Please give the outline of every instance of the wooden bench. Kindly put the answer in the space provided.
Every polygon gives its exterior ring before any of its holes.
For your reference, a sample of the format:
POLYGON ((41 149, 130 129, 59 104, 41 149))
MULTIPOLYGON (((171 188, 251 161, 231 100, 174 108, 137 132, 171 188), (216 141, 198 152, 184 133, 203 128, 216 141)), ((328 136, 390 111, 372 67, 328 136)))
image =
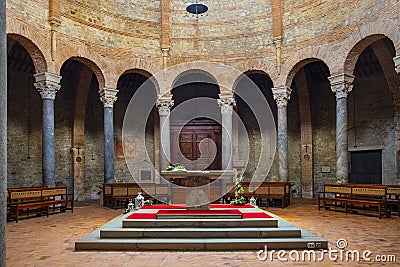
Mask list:
POLYGON ((377 215, 381 219, 382 215, 390 217, 387 211, 387 204, 386 200, 387 190, 387 186, 367 184, 342 184, 338 185, 330 184, 324 184, 324 192, 319 193, 318 200, 318 209, 324 206, 326 210, 343 210, 346 214, 349 212, 372 215, 377 215))
POLYGON ((29 217, 33 216, 49 215, 51 211, 55 212, 57 210, 61 212, 65 212, 65 210, 71 210, 73 213, 73 195, 67 193, 67 188, 64 186, 55 187, 11 188, 8 189, 8 194, 9 208, 7 216, 8 221, 15 220, 17 223, 21 216, 29 217))
POLYGON ((400 185, 387 185, 387 202, 388 208, 392 213, 397 212, 397 215, 400 216, 400 185), (397 207, 394 209, 392 208, 397 207))
POLYGON ((319 193, 318 198, 318 210, 320 210, 323 206, 326 210, 330 210, 331 208, 336 209, 340 209, 345 211, 345 204, 347 200, 347 199, 351 198, 351 187, 347 186, 340 185, 334 184, 325 184, 324 187, 324 191, 319 193))
POLYGON ((357 213, 360 213, 378 215, 379 219, 381 219, 382 215, 388 217, 386 204, 387 188, 386 186, 372 185, 358 185, 360 186, 353 185, 351 188, 351 199, 346 201, 346 214, 350 211, 357 213), (376 206, 377 210, 373 209, 376 206))
POLYGON ((31 190, 36 189, 49 188, 46 186, 34 186, 30 187, 19 187, 7 188, 7 197, 6 195, 7 201, 7 214, 9 214, 10 210, 10 206, 11 202, 10 197, 11 194, 9 193, 12 191, 18 191, 31 190))
MULTIPOLYGON (((244 189, 244 193, 242 195, 247 198, 253 197, 267 200, 266 201, 266 207, 269 208, 269 202, 271 201, 279 200, 282 208, 284 208, 290 205, 290 194, 289 190, 290 186, 289 183, 279 182, 264 182, 256 189, 250 187, 250 182, 241 182, 244 189)), ((235 193, 234 183, 228 183, 226 187, 227 192, 226 197, 234 197, 235 193)))
POLYGON ((155 196, 158 199, 165 198, 165 202, 168 202, 170 197, 169 194, 168 184, 152 184, 154 183, 142 184, 141 185, 134 183, 114 183, 112 184, 103 184, 103 205, 114 209, 121 208, 125 208, 129 200, 134 200, 140 191, 143 196, 149 198, 154 199, 155 196))

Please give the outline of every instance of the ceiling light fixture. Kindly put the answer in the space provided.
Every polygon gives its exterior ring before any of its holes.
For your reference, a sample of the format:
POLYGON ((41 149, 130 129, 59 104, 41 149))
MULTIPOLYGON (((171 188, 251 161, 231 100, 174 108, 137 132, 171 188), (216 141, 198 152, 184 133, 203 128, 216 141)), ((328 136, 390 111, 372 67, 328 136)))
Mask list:
POLYGON ((200 2, 202 1, 196 0, 195 1, 195 2, 190 4, 186 7, 186 11, 192 15, 192 16, 197 18, 200 16, 207 16, 207 14, 204 14, 208 11, 208 7, 204 4, 200 2))

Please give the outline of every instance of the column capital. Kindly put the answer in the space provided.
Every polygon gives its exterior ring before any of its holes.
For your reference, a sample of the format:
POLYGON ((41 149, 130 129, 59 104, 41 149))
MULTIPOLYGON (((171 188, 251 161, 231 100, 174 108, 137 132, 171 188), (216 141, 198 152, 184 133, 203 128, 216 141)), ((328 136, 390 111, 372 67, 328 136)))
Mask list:
POLYGON ((346 98, 348 93, 351 92, 353 87, 352 82, 353 82, 355 77, 351 75, 343 73, 339 74, 328 77, 329 81, 330 81, 331 89, 336 95, 336 99, 342 98, 346 98))
POLYGON ((273 97, 276 102, 278 107, 282 107, 284 106, 286 107, 291 95, 292 90, 289 87, 285 86, 284 87, 272 88, 273 97))
POLYGON ((104 88, 99 90, 100 98, 101 102, 102 102, 104 107, 113 107, 114 104, 117 99, 117 96, 118 90, 110 88, 104 88))
POLYGON ((276 48, 280 48, 282 46, 282 42, 283 40, 282 36, 276 36, 278 37, 274 37, 273 40, 273 44, 274 44, 276 48))
POLYGON ((236 106, 236 102, 234 97, 233 94, 219 94, 220 98, 216 100, 221 109, 221 113, 223 114, 226 113, 230 113, 233 111, 233 107, 236 106))
POLYGON ((56 95, 57 91, 61 88, 60 81, 62 77, 58 75, 52 73, 46 72, 42 73, 38 73, 34 75, 35 81, 37 81, 33 84, 40 94, 43 100, 44 99, 49 99, 54 100, 56 95))
POLYGON ((393 58, 393 60, 395 64, 395 69, 398 74, 400 74, 400 56, 397 56, 393 58))
POLYGON ((156 104, 158 108, 159 114, 161 116, 168 116, 170 113, 171 108, 174 104, 174 100, 173 100, 170 98, 164 97, 160 97, 159 99, 158 97, 156 104))
POLYGON ((161 49, 163 56, 168 56, 168 54, 170 50, 170 46, 165 46, 161 47, 161 49))
POLYGON ((61 20, 59 18, 53 17, 51 17, 48 19, 50 26, 53 28, 51 29, 59 27, 61 24, 61 20))

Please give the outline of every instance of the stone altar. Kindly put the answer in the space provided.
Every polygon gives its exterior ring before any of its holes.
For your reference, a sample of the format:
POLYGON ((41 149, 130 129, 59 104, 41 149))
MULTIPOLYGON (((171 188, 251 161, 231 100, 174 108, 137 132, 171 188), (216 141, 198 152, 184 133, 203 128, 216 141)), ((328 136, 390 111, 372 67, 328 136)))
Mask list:
POLYGON ((183 183, 186 188, 185 190, 186 204, 186 209, 210 210, 210 181, 217 179, 232 179, 235 175, 233 170, 183 170, 181 171, 162 171, 161 174, 164 178, 169 179, 183 179, 184 183, 183 183))

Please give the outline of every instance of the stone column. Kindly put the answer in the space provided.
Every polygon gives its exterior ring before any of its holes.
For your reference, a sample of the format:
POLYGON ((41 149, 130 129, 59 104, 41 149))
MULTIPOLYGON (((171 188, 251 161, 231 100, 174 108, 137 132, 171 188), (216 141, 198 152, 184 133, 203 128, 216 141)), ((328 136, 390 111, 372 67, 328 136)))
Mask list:
POLYGON ((159 113, 160 121, 160 150, 159 152, 160 156, 160 169, 163 170, 170 164, 171 157, 170 138, 170 112, 172 105, 173 107, 174 102, 171 98, 163 97, 157 100, 157 105, 159 113))
POLYGON ((398 57, 393 58, 395 65, 395 69, 398 74, 400 74, 400 56, 396 56, 398 57))
POLYGON ((6 266, 6 228, 7 200, 6 196, 7 188, 7 46, 6 23, 6 1, 1 1, 0 4, 0 167, 1 165, 0 174, 0 266, 6 266))
POLYGON ((42 98, 43 107, 42 108, 42 173, 43 185, 48 186, 55 186, 55 152, 54 129, 54 102, 57 91, 61 88, 60 84, 61 76, 54 74, 45 72, 34 75, 36 83, 34 85, 39 92, 42 98))
POLYGON ((107 88, 106 88, 99 90, 100 98, 103 103, 104 109, 104 183, 115 183, 114 172, 114 141, 113 108, 114 104, 117 99, 116 95, 118 90, 107 88))
MULTIPOLYGON (((399 120, 395 119, 396 128, 395 127, 395 132, 396 156, 396 163, 397 167, 396 169, 397 179, 397 183, 400 184, 400 154, 399 156, 400 150, 399 151, 400 143, 400 133, 398 130, 399 126, 399 123, 396 123, 399 120)), ((398 73, 396 74, 400 74, 400 56, 396 56, 398 57, 393 58, 393 60, 395 64, 395 71, 398 73)), ((399 17, 400 15, 400 2, 399 4, 399 17)))
POLYGON ((236 104, 235 100, 232 94, 228 95, 220 95, 220 99, 217 99, 217 102, 221 109, 222 121, 221 119, 222 125, 222 170, 232 170, 232 154, 233 156, 232 149, 232 120, 233 108, 236 104))
POLYGON ((279 176, 279 180, 282 182, 288 182, 288 149, 287 126, 287 104, 290 99, 291 89, 287 87, 280 87, 278 88, 272 88, 273 97, 277 104, 278 110, 278 128, 278 154, 279 176))
POLYGON ((354 76, 346 74, 339 74, 332 76, 328 77, 331 85, 331 89, 336 95, 336 154, 337 166, 336 173, 337 183, 348 183, 348 144, 347 133, 348 129, 347 122, 347 94, 353 89, 351 84, 354 80, 354 76))

